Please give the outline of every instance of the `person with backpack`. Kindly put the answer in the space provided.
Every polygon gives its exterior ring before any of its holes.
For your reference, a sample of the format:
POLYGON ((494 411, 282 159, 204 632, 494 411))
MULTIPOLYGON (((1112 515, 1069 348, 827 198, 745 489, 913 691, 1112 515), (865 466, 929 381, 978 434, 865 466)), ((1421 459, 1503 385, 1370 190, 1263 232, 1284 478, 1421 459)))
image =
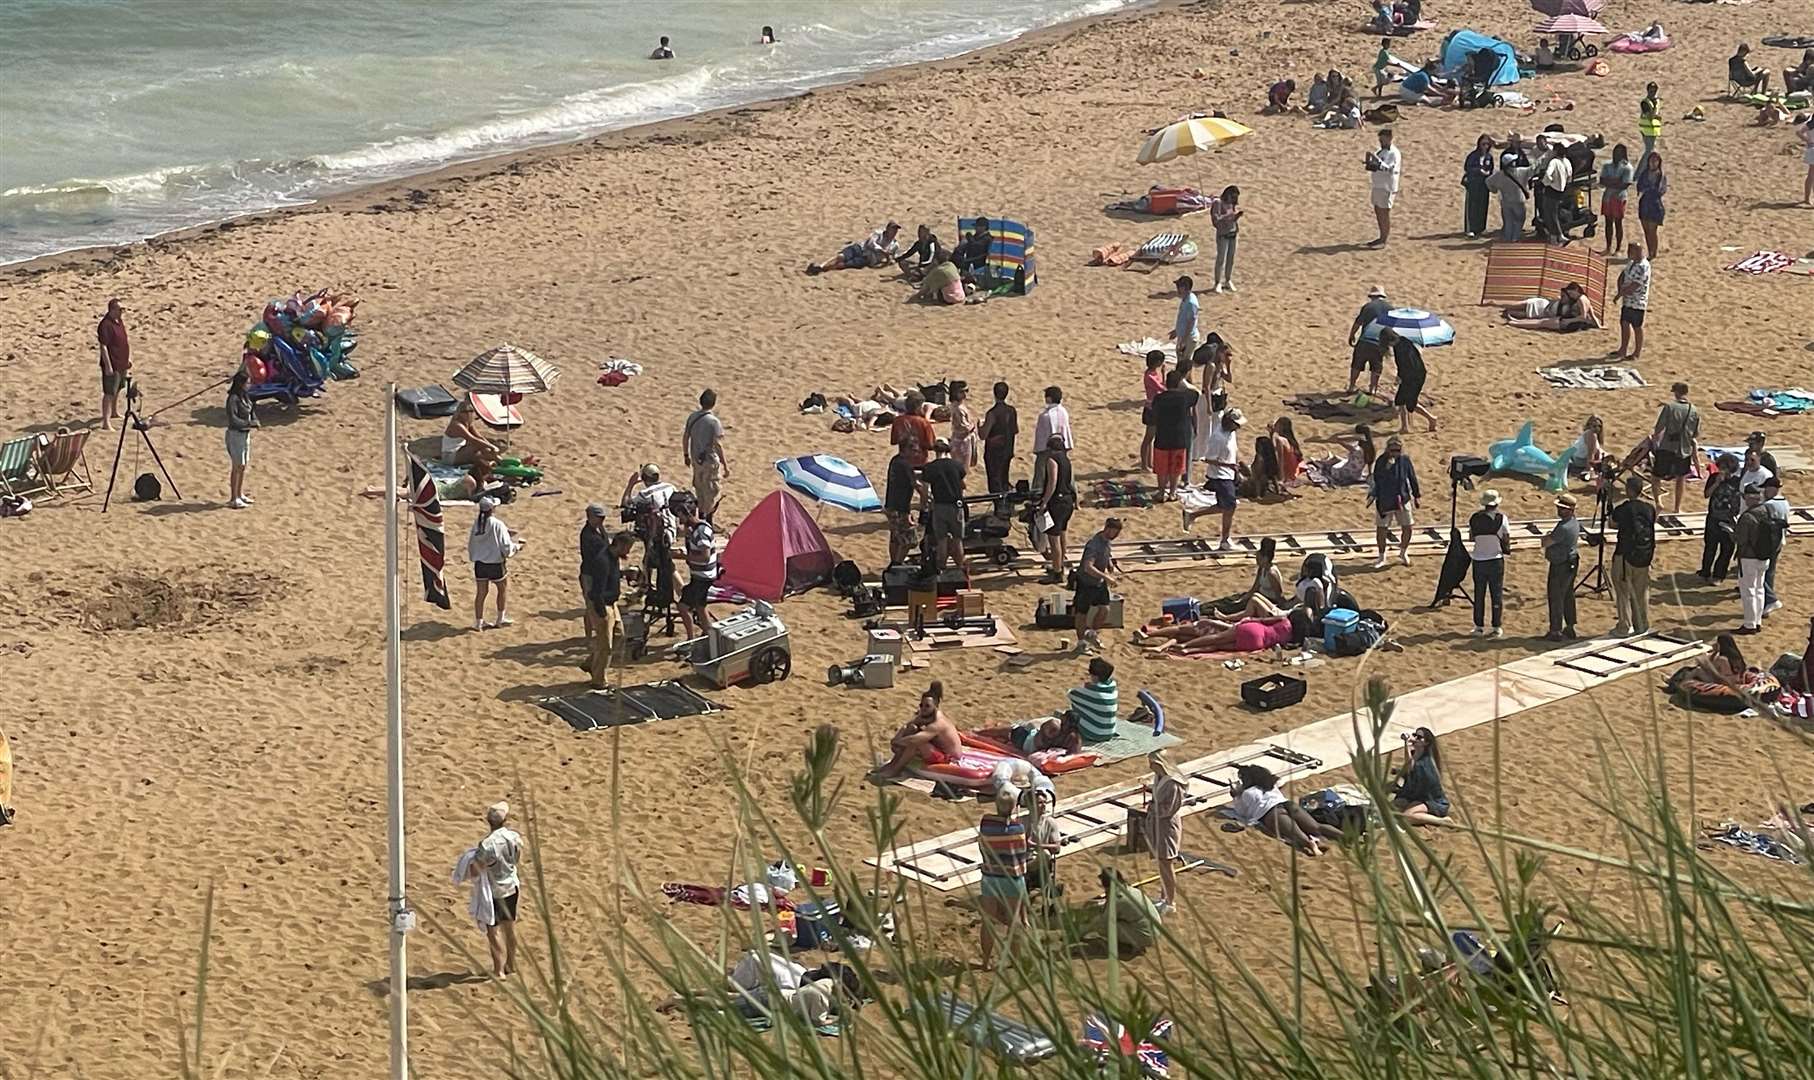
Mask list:
POLYGON ((1611 559, 1610 580, 1617 621, 1611 634, 1616 637, 1647 633, 1649 629, 1648 596, 1651 563, 1654 558, 1656 507, 1644 499, 1644 479, 1634 474, 1627 477, 1625 483, 1626 499, 1613 509, 1607 517, 1616 530, 1616 545, 1611 559))
POLYGON ((1704 528, 1703 557, 1698 576, 1704 585, 1723 582, 1727 576, 1736 550, 1736 522, 1745 508, 1739 479, 1740 461, 1734 454, 1721 454, 1716 462, 1717 470, 1708 479, 1705 491, 1708 502, 1704 528))
POLYGON ((1653 488, 1653 502, 1660 508, 1662 483, 1667 480, 1674 480, 1674 496, 1672 512, 1679 513, 1687 478, 1691 471, 1697 450, 1700 419, 1697 409, 1688 400, 1690 388, 1687 382, 1675 382, 1671 388, 1672 399, 1661 407, 1650 439, 1651 445, 1653 488))
POLYGON ((1764 576, 1770 563, 1780 552, 1781 535, 1769 510, 1764 504, 1764 492, 1757 484, 1744 487, 1742 495, 1746 508, 1737 520, 1735 545, 1737 550, 1740 575, 1741 626, 1736 633, 1754 634, 1760 631, 1765 605, 1764 576))
POLYGON ((1492 637, 1502 637, 1504 573, 1505 558, 1510 548, 1509 530, 1505 516, 1500 511, 1500 494, 1495 490, 1489 489, 1480 496, 1481 508, 1469 518, 1473 583, 1473 636, 1486 635, 1485 616, 1488 594, 1491 593, 1492 637))

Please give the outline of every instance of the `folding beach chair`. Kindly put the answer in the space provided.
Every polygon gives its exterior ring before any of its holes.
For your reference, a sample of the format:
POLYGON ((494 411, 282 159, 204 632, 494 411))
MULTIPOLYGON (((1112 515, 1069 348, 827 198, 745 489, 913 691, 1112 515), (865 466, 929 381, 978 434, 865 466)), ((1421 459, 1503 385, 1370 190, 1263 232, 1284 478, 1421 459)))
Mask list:
POLYGON ((94 490, 85 452, 86 441, 90 433, 87 429, 75 430, 59 429, 40 453, 41 470, 45 484, 56 495, 94 490))
POLYGON ((1177 262, 1187 261, 1195 256, 1196 246, 1186 234, 1177 232, 1169 232, 1156 235, 1141 246, 1123 269, 1139 269, 1143 272, 1150 273, 1159 266, 1177 262))
POLYGON ((43 437, 35 434, 22 436, 0 444, 0 494, 27 496, 49 491, 39 456, 43 437))

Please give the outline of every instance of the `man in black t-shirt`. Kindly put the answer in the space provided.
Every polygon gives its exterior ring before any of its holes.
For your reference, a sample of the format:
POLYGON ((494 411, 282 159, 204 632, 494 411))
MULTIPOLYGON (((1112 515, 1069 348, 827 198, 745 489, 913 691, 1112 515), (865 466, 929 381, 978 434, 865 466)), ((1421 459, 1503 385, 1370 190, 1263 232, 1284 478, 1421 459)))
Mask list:
POLYGON ((917 484, 914 467, 905 452, 897 451, 889 461, 884 496, 884 510, 889 526, 889 551, 890 565, 896 565, 908 560, 917 545, 913 517, 913 505, 917 484))
POLYGON ((943 572, 947 553, 963 568, 963 533, 964 519, 962 503, 965 471, 962 465, 951 457, 950 441, 940 438, 934 444, 935 458, 923 467, 922 475, 929 493, 928 534, 931 562, 929 572, 935 577, 943 572))
POLYGON ((1184 370, 1174 368, 1165 378, 1166 389, 1156 396, 1151 406, 1154 429, 1153 462, 1157 480, 1157 497, 1160 502, 1176 499, 1178 486, 1187 468, 1196 405, 1200 397, 1199 391, 1184 385, 1184 370))
POLYGON ((1608 516, 1617 533, 1610 574, 1616 614, 1615 637, 1646 633, 1649 629, 1648 598, 1651 565, 1655 551, 1656 507, 1644 499, 1644 481, 1634 473, 1625 480, 1626 500, 1613 509, 1608 516))

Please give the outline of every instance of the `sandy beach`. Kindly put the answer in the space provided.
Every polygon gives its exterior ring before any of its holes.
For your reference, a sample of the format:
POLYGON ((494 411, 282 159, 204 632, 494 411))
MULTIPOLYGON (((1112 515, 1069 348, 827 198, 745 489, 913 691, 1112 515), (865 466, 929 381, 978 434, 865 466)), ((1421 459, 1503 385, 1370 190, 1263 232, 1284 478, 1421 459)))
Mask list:
MULTIPOLYGON (((680 424, 704 386, 718 390, 731 468, 720 520, 732 524, 777 486, 775 458, 821 450, 884 476, 887 435, 837 433, 801 399, 944 378, 1011 383, 1027 445, 1042 386, 1061 384, 1076 427, 1078 479, 1136 477, 1141 364, 1115 344, 1167 332, 1176 306, 1167 269, 1148 275, 1086 266, 1093 246, 1141 241, 1169 224, 1107 217, 1101 207, 1161 182, 1244 193, 1238 295, 1203 294, 1203 323, 1236 345, 1234 399, 1255 427, 1288 413, 1306 439, 1348 429, 1285 410, 1289 395, 1346 385, 1348 325, 1372 285, 1451 320, 1458 340, 1427 355, 1438 430, 1406 437, 1423 485, 1422 523, 1447 518, 1445 463, 1535 422, 1538 445, 1560 452, 1594 413, 1621 455, 1647 434, 1673 380, 1690 381, 1708 445, 1735 445, 1760 426, 1774 446, 1814 447, 1806 418, 1758 419, 1712 407, 1758 388, 1809 384, 1808 279, 1722 270, 1760 248, 1807 254, 1814 228, 1792 129, 1751 127, 1754 110, 1718 101, 1731 48, 1807 18, 1794 3, 1619 5, 1604 18, 1616 32, 1662 19, 1678 45, 1654 56, 1611 56, 1609 76, 1539 75, 1523 89, 1570 112, 1411 110, 1395 128, 1406 165, 1392 244, 1377 252, 1362 160, 1374 131, 1314 131, 1302 116, 1255 117, 1270 81, 1335 66, 1364 82, 1377 44, 1352 4, 1168 4, 838 88, 448 170, 322 204, 109 251, 74 253, 0 271, 0 436, 91 424, 97 415, 94 322, 111 296, 124 302, 153 439, 184 499, 57 499, 0 526, 0 645, 19 819, 1 832, 9 1015, 0 1036, 0 1073, 109 1079, 173 1073, 177 1015, 191 1007, 205 891, 216 894, 208 1007, 223 1076, 379 1076, 385 1062, 383 508, 357 493, 381 480, 386 384, 442 383, 476 352, 505 341, 533 349, 565 371, 554 393, 530 400, 514 444, 547 464, 544 492, 500 511, 527 546, 511 566, 513 628, 471 632, 470 507, 448 510, 450 613, 423 605, 404 536, 410 899, 436 931, 415 934, 413 971, 460 973, 484 948, 447 873, 495 799, 534 805, 536 833, 571 960, 606 1002, 619 869, 643 882, 724 880, 737 833, 726 757, 781 816, 804 738, 821 722, 843 732, 848 793, 832 832, 854 862, 870 852, 861 774, 934 677, 960 727, 999 725, 1057 708, 1083 666, 1065 659, 1012 670, 986 648, 943 653, 884 692, 827 689, 818 673, 861 652, 861 634, 829 591, 786 600, 796 675, 783 684, 721 694, 731 712, 582 736, 532 701, 584 687, 575 539, 587 501, 613 502, 643 461, 681 479, 680 424), (1617 329, 1563 336, 1510 329, 1480 299, 1487 243, 1462 237, 1461 161, 1480 133, 1533 135, 1551 121, 1636 147, 1635 106, 1649 80, 1662 85, 1670 195, 1637 390, 1552 389, 1536 369, 1608 354, 1617 329), (176 402, 230 373, 265 299, 325 286, 359 296, 359 377, 292 411, 262 407, 244 512, 227 511, 221 389, 176 402), (806 276, 801 269, 889 219, 954 235, 955 218, 979 213, 1022 220, 1036 230, 1040 285, 1030 296, 952 308, 913 305, 893 269, 806 276), (1257 129, 1225 150, 1153 167, 1133 163, 1145 128, 1213 108, 1257 129), (635 359, 645 372, 619 388, 593 385, 599 360, 635 359)), ((1490 807, 1496 741, 1510 826, 1592 847, 1595 740, 1654 740, 1672 771, 1693 767, 1697 819, 1761 820, 1779 791, 1809 799, 1814 770, 1799 739, 1762 719, 1691 714, 1666 705, 1647 674, 1446 742, 1448 786, 1490 807)), ((1345 562, 1344 582, 1391 619, 1405 649, 1366 660, 1398 690, 1420 688, 1538 651, 1544 629, 1542 556, 1529 549, 1510 561, 1507 638, 1471 639, 1464 607, 1426 610, 1440 559, 1380 571, 1345 562)), ((1316 670, 1305 702, 1274 714, 1239 707, 1240 671, 1145 658, 1120 631, 1103 634, 1123 687, 1159 693, 1189 758, 1324 717, 1349 703, 1362 667, 1348 658, 1316 670)), ((1206 918, 1251 940, 1255 964, 1277 971, 1288 944, 1265 891, 1286 849, 1190 818, 1185 845, 1256 871, 1239 879, 1187 877, 1186 937, 1206 918)), ((413 996, 414 1053, 420 1075, 496 1075, 491 1027, 521 1021, 481 980, 413 996)), ((1739 625, 1737 591, 1695 582, 1699 542, 1660 544, 1653 602, 1659 628, 1709 636, 1739 625)), ((1303 490, 1301 499, 1242 507, 1238 533, 1368 527, 1363 489, 1303 490)), ((1761 666, 1807 640, 1809 547, 1801 540, 1783 555, 1784 606, 1742 647, 1761 666)), ((1241 566, 1127 576, 1130 626, 1171 595, 1221 596, 1247 586, 1251 570, 1241 566)), ((1397 49, 1421 56, 1463 24, 1531 46, 1534 12, 1512 0, 1478 0, 1397 49)), ((1071 635, 1030 628, 1037 584, 990 577, 988 601, 1039 654, 1071 635)), ((833 546, 868 570, 886 561, 882 523, 828 509, 820 520, 833 546)), ((975 825, 975 807, 908 796, 902 812, 915 838, 975 825)), ((1512 519, 1550 518, 1551 495, 1526 479, 1496 479, 1512 519)), ((1127 510, 1127 540, 1178 535, 1175 508, 1127 510)), ((956 957, 974 948, 975 916, 928 902, 956 957)), ((1061 781, 1064 795, 1144 773, 1133 761, 1061 781)), ((1074 894, 1092 891, 1096 854, 1061 864, 1074 894)), ((136 436, 125 441, 121 488, 152 466, 136 436)), ((1305 868, 1310 895, 1340 896, 1336 866, 1305 868)), ((1609 599, 1582 600, 1582 631, 1612 627, 1609 599)), ((97 432, 88 460, 104 488, 114 436, 97 432)), ((675 923, 709 936, 713 912, 677 907, 675 923)), ((1110 512, 1086 507, 1070 531, 1078 546, 1110 512)), ((1807 472, 1787 476, 1789 501, 1809 504, 1807 472)), ((1733 854, 1734 875, 1788 872, 1733 854)), ((402 420, 405 439, 439 434, 440 422, 402 420)), ((630 671, 654 679, 678 669, 652 657, 630 671)), ((1211 246, 1207 215, 1181 225, 1211 246)), ((1776 69, 1796 54, 1757 50, 1776 69)), ((1186 269, 1208 283, 1209 254, 1186 269)))

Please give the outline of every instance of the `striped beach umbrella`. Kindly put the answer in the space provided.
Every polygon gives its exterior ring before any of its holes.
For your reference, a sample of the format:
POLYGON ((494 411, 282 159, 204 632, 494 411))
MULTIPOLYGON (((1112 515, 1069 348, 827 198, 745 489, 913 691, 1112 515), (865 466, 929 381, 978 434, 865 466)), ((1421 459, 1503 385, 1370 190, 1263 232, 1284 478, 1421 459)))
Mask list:
POLYGON ((1565 12, 1553 16, 1539 23, 1534 29, 1539 34, 1561 34, 1574 36, 1603 35, 1609 33, 1608 28, 1591 16, 1572 12, 1565 12))
POLYGON ((1252 129, 1235 121, 1217 117, 1182 119, 1159 129, 1148 137, 1137 155, 1137 164, 1154 164, 1218 147, 1228 142, 1252 133, 1252 129))
POLYGON ((481 353, 452 377, 452 381, 459 387, 478 393, 505 395, 512 394, 525 395, 547 391, 559 376, 559 370, 530 351, 505 343, 481 353))
POLYGON ((1604 7, 1604 0, 1531 0, 1530 6, 1541 14, 1553 16, 1572 14, 1592 17, 1600 13, 1604 7))
POLYGON ((796 457, 777 460, 776 467, 787 487, 815 501, 855 512, 870 512, 880 510, 882 505, 875 488, 860 470, 842 458, 826 454, 809 454, 796 457))
POLYGON ((1411 308, 1396 308, 1368 324, 1361 334, 1366 341, 1377 342, 1381 329, 1390 328, 1400 337, 1426 348, 1451 344, 1456 336, 1453 327, 1437 315, 1421 309, 1411 308))

